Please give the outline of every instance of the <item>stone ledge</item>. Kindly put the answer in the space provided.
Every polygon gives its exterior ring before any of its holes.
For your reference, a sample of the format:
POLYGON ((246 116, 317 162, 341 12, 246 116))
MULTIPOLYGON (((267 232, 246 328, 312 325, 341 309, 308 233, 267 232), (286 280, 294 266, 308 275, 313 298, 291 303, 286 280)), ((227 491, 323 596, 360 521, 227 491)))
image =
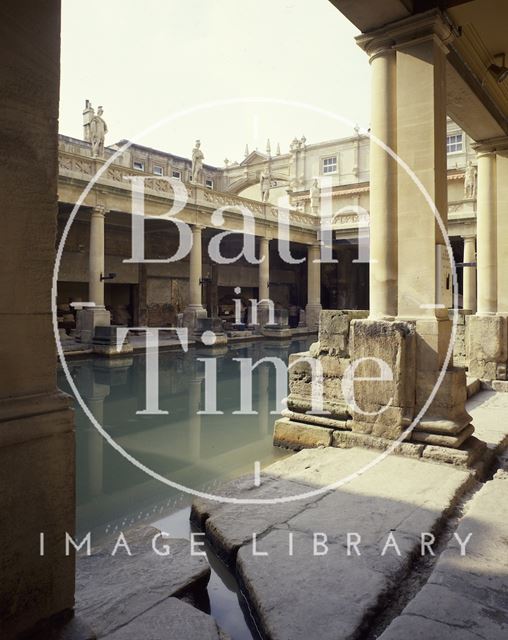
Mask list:
POLYGON ((274 431, 273 442, 275 446, 279 446, 296 450, 300 450, 304 448, 327 447, 331 445, 333 429, 294 421, 285 417, 276 421, 274 425, 274 431))
MULTIPOLYGON (((366 434, 341 431, 334 431, 332 438, 332 447, 345 448, 362 447, 368 449, 386 450, 392 446, 395 441, 366 434)), ((396 455, 401 455, 413 458, 420 458, 426 445, 404 442, 397 445, 394 449, 392 453, 396 455)))
POLYGON ((422 458, 437 462, 451 464, 463 468, 468 468, 475 464, 487 451, 487 445, 473 436, 470 436, 460 447, 456 449, 448 447, 435 445, 428 445, 424 447, 422 458))
POLYGON ((480 380, 481 389, 486 390, 490 390, 500 392, 508 392, 508 380, 480 380))
POLYGON ((449 447, 456 449, 460 447, 462 443, 474 433, 474 426, 471 424, 454 436, 425 432, 419 432, 413 431, 411 439, 415 441, 430 445, 435 445, 449 447))

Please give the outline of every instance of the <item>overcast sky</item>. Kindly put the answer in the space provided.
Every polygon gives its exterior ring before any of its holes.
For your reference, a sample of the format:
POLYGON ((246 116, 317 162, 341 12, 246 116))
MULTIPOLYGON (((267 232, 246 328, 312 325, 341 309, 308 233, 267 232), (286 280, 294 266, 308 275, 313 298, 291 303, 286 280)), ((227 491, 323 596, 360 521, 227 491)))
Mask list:
MULTIPOLYGON (((367 57, 353 41, 357 31, 327 0, 81 0, 63 0, 60 131, 71 136, 82 138, 82 112, 85 99, 90 99, 94 107, 102 105, 109 130, 106 145, 124 138, 130 139, 170 114, 212 101, 253 96, 307 103, 326 111, 331 111, 366 128, 369 124, 370 98, 370 71, 367 57)), ((207 163, 222 165, 224 159, 242 161, 246 142, 251 149, 265 150, 267 137, 271 139, 273 154, 279 141, 282 153, 287 152, 291 139, 305 135, 308 144, 352 134, 351 128, 323 115, 298 107, 276 104, 249 103, 215 107, 192 113, 166 124, 138 142, 189 157, 196 138, 200 138, 207 163)))

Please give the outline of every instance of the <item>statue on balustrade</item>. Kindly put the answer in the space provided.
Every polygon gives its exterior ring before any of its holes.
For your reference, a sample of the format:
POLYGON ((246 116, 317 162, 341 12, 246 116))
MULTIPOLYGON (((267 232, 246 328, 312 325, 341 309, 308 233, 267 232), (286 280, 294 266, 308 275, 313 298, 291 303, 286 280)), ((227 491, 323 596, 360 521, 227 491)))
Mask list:
POLYGON ((476 197, 477 181, 477 171, 475 166, 473 166, 472 161, 468 161, 467 166, 465 170, 464 183, 464 197, 467 199, 473 199, 476 197))
POLYGON ((200 148, 200 140, 196 140, 195 146, 192 153, 192 182, 197 183, 203 183, 203 165, 204 155, 200 148))
POLYGON ((271 173, 267 170, 263 170, 260 176, 260 181, 261 199, 264 203, 268 202, 269 198, 270 191, 271 185, 271 173))
POLYGON ((314 180, 310 189, 310 198, 311 210, 313 214, 317 214, 319 210, 320 196, 320 189, 318 179, 314 179, 314 180))
POLYGON ((102 117, 103 113, 103 107, 99 105, 97 113, 91 116, 90 123, 90 138, 92 154, 92 158, 102 158, 104 155, 104 147, 105 135, 108 131, 106 123, 102 117))

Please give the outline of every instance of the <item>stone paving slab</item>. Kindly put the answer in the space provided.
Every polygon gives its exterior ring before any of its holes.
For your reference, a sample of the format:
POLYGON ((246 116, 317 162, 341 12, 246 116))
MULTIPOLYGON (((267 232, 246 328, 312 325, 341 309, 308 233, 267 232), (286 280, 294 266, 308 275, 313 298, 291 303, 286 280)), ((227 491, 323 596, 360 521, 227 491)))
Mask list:
POLYGON ((456 532, 462 541, 472 534, 466 549, 466 555, 461 558, 458 541, 453 537, 441 555, 426 585, 382 634, 380 640, 405 640, 409 638, 416 640, 449 639, 506 640, 508 634, 508 473, 501 471, 473 497, 456 532))
POLYGON ((158 530, 150 527, 124 533, 133 556, 128 555, 124 549, 120 548, 115 556, 110 556, 115 542, 101 549, 92 549, 91 556, 79 555, 77 559, 76 574, 76 614, 86 621, 99 638, 127 625, 147 611, 171 597, 205 589, 210 576, 210 568, 205 557, 191 556, 188 540, 171 539, 159 541, 159 546, 165 542, 170 545, 171 553, 167 556, 159 556, 152 550, 151 541, 158 530))
MULTIPOLYGON (((358 637, 371 617, 404 575, 413 557, 420 552, 420 533, 435 531, 443 517, 473 482, 471 474, 464 469, 396 456, 390 456, 343 487, 306 500, 271 506, 212 505, 207 509, 202 502, 195 510, 208 537, 219 553, 235 562, 231 549, 237 549, 236 570, 258 624, 267 638, 282 640, 313 639, 318 629, 320 640, 335 640, 358 637), (360 557, 352 547, 347 555, 347 533, 360 535, 360 557), (315 555, 314 540, 324 541, 323 534, 327 536, 328 553, 315 555), (398 549, 391 545, 382 553, 391 533, 398 549), (256 550, 252 539, 253 533, 257 533, 256 550), (269 555, 254 555, 254 551, 269 555)), ((373 462, 380 453, 356 448, 346 450, 327 448, 305 450, 265 468, 260 488, 250 489, 251 478, 226 487, 238 496, 262 494, 275 498, 274 491, 308 491, 330 484, 373 462)))
POLYGON ((500 393, 484 389, 468 400, 467 405, 467 411, 471 414, 475 428, 475 436, 479 439, 487 443, 491 449, 501 449, 508 444, 508 393, 500 393))
POLYGON ((111 634, 106 635, 104 640, 228 640, 229 636, 222 632, 213 618, 183 601, 173 598, 168 598, 163 603, 159 604, 136 618, 133 622, 111 634))

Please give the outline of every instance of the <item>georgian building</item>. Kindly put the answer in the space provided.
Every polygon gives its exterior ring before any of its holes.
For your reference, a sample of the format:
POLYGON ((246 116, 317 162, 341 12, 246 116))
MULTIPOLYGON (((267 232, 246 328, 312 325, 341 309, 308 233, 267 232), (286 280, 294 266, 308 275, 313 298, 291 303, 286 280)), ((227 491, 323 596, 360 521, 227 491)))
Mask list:
MULTIPOLYGON (((94 186, 69 230, 59 274, 58 300, 61 314, 68 318, 61 326, 72 328, 74 319, 68 304, 89 300, 90 205, 98 204, 105 212, 104 274, 115 274, 113 278, 103 281, 105 304, 116 324, 174 326, 191 303, 190 256, 170 264, 133 264, 125 262, 131 251, 131 189, 128 177, 151 176, 146 188, 151 215, 160 216, 168 210, 169 188, 165 177, 182 180, 189 195, 188 222, 202 227, 202 250, 195 303, 204 307, 208 315, 228 320, 232 317, 235 299, 239 294, 246 305, 249 299, 269 297, 279 309, 315 307, 367 309, 369 297, 368 254, 363 254, 359 244, 368 247, 369 201, 369 136, 355 128, 353 136, 311 144, 303 137, 291 140, 287 153, 281 153, 279 144, 273 156, 269 140, 265 152, 246 148, 242 162, 226 162, 222 168, 204 164, 202 184, 193 185, 191 159, 122 140, 106 148, 104 159, 91 158, 90 143, 65 136, 59 138, 59 228, 61 233, 75 203, 95 172, 116 153, 115 159, 94 186), (258 254, 262 242, 269 242, 269 263, 268 282, 260 285, 260 268, 244 260, 229 264, 215 264, 210 258, 206 247, 211 237, 221 230, 210 222, 210 214, 217 207, 236 207, 247 206, 255 215, 258 254), (290 212, 292 254, 301 261, 315 241, 325 186, 332 200, 333 255, 336 262, 320 264, 318 291, 308 291, 308 264, 288 264, 279 258, 277 247, 277 205, 285 201, 290 212), (263 174, 268 176, 270 188, 263 203, 260 181, 263 174), (313 192, 317 180, 321 188, 313 192)), ((449 118, 447 124, 448 196, 449 232, 457 264, 474 263, 476 193, 474 184, 466 194, 465 174, 468 163, 477 164, 472 140, 449 118)), ((173 254, 177 240, 176 228, 168 223, 151 219, 146 226, 146 257, 161 260, 173 254)), ((457 269, 460 299, 464 307, 475 310, 474 266, 465 267, 467 291, 463 301, 463 268, 457 269)), ((242 237, 238 235, 229 237, 225 245, 232 256, 241 251, 242 237)), ((240 228, 237 215, 235 220, 224 228, 240 228)))

